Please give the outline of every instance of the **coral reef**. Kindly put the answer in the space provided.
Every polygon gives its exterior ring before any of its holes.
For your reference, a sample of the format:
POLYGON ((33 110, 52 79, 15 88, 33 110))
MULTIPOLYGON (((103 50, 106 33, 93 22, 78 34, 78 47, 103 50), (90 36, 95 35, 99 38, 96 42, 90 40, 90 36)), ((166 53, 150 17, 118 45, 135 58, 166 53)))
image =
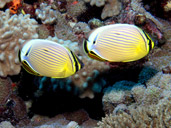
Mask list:
POLYGON ((15 128, 11 123, 7 121, 4 121, 0 123, 0 128, 15 128))
POLYGON ((0 105, 5 104, 7 100, 12 93, 11 85, 12 83, 10 79, 8 78, 0 78, 0 91, 1 89, 0 94, 0 105))
POLYGON ((76 4, 71 4, 69 5, 68 3, 67 8, 67 14, 72 17, 76 18, 80 15, 86 11, 86 7, 84 1, 78 1, 78 3, 76 4))
POLYGON ((165 7, 164 5, 164 10, 168 12, 169 11, 171 11, 171 1, 168 0, 166 3, 165 7))
POLYGON ((38 38, 38 34, 36 33, 37 23, 34 19, 30 19, 29 15, 23 15, 25 16, 21 15, 23 14, 10 16, 10 14, 9 10, 4 11, 6 12, 0 12, 0 54, 0 75, 1 77, 5 77, 8 75, 14 75, 19 73, 20 71, 20 65, 18 57, 18 52, 22 43, 26 40, 34 38, 38 38))
POLYGON ((85 0, 85 2, 90 2, 90 4, 91 6, 96 5, 98 7, 104 6, 103 10, 101 14, 101 18, 104 19, 108 17, 117 16, 120 12, 122 8, 122 3, 118 0, 90 0, 92 1, 88 0, 85 0))
POLYGON ((115 128, 121 128, 128 127, 133 128, 137 127, 141 128, 150 127, 170 127, 171 89, 171 21, 170 15, 171 9, 171 4, 170 0, 149 1, 147 0, 59 0, 39 0, 35 1, 23 0, 14 0, 15 3, 19 2, 19 6, 15 4, 14 12, 5 9, 9 8, 12 9, 14 4, 8 3, 12 0, 0 0, 0 78, 0 127, 35 128, 76 128, 84 127, 115 128), (125 63, 116 63, 100 62, 87 57, 83 51, 82 40, 88 35, 90 31, 98 27, 116 23, 122 23, 135 24, 147 32, 154 40, 156 46, 149 54, 146 58, 135 62, 125 63), (53 78, 29 76, 29 79, 23 79, 26 72, 22 70, 20 74, 21 65, 18 59, 18 51, 26 40, 37 38, 55 41, 72 50, 84 64, 84 68, 70 77, 63 79, 55 79, 53 78), (14 85, 13 80, 18 77, 18 86, 15 86, 15 92, 12 86, 14 85), (107 115, 97 124, 96 118, 99 120, 105 114, 107 115), (26 89, 25 86, 22 81, 29 85, 26 89), (160 12, 157 8, 161 8, 160 12), (23 99, 28 100, 24 102, 23 99))
POLYGON ((169 127, 171 124, 169 117, 170 119, 171 109, 170 111, 171 106, 171 102, 170 104, 171 99, 169 98, 164 98, 162 101, 161 99, 159 103, 155 105, 151 105, 147 107, 140 106, 135 109, 133 108, 128 109, 128 111, 126 112, 122 111, 116 114, 110 114, 110 115, 103 118, 101 122, 98 122, 98 127, 96 128, 104 128, 108 127, 117 128, 122 128, 126 126, 130 128, 134 128, 137 127, 141 128, 148 127, 169 127))
MULTIPOLYGON (((86 126, 88 127, 97 126, 97 121, 90 118, 89 117, 87 113, 83 110, 79 110, 77 111, 68 113, 60 114, 52 118, 49 118, 44 116, 36 115, 32 118, 30 123, 26 126, 23 127, 26 128, 48 128, 46 127, 51 128, 75 128, 86 127, 86 126)), ((18 127, 20 127, 19 125, 18 127)))
MULTIPOLYGON (((23 124, 27 124, 27 122, 29 122, 27 118, 26 107, 24 101, 13 92, 12 87, 12 83, 10 78, 6 77, 7 78, 1 78, 0 81, 0 87, 1 91, 0 92, 0 122, 5 121, 9 121, 14 125, 21 123, 23 124)), ((9 123, 5 122, 3 123, 1 123, 0 127, 2 127, 5 125, 10 125, 9 123)))
POLYGON ((40 9, 36 9, 35 13, 37 16, 37 18, 41 19, 42 23, 47 24, 52 24, 56 22, 58 15, 59 12, 55 11, 56 10, 51 9, 51 6, 49 6, 45 3, 41 3, 43 4, 40 4, 40 9))
POLYGON ((104 25, 104 23, 98 19, 94 18, 90 20, 89 20, 88 24, 91 29, 94 29, 100 27, 104 25))
POLYGON ((6 4, 7 3, 11 2, 13 0, 0 0, 0 8, 3 8, 6 4))
MULTIPOLYGON (((118 91, 115 89, 111 90, 112 89, 108 88, 103 97, 103 101, 104 109, 107 115, 102 120, 103 121, 98 123, 99 128, 107 127, 111 127, 113 128, 117 127, 122 127, 127 124, 129 123, 130 124, 129 128, 138 127, 155 127, 159 126, 162 127, 164 126, 169 127, 170 123, 168 120, 169 116, 170 103, 171 90, 170 86, 171 82, 171 74, 164 74, 161 70, 147 81, 146 82, 146 86, 142 85, 137 85, 132 87, 132 89, 127 89, 130 91, 118 91), (130 94, 129 98, 126 98, 127 95, 130 94), (150 120, 150 122, 147 121, 150 120), (109 89, 110 91, 108 92, 109 89), (162 120, 164 121, 159 121, 162 120)), ((114 85, 113 88, 115 87, 114 85)))

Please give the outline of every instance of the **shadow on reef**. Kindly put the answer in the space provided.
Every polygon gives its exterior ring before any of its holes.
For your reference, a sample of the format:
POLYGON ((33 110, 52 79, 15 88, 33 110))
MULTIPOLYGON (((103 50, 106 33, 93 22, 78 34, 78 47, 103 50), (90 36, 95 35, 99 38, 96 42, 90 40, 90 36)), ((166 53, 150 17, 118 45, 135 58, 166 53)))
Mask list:
POLYGON ((88 21, 94 18, 100 19, 101 21, 101 14, 103 7, 101 7, 91 6, 90 4, 86 4, 87 10, 79 16, 77 17, 78 21, 80 21, 88 23, 88 21))
POLYGON ((104 116, 104 114, 101 100, 103 95, 99 93, 99 94, 96 95, 94 99, 85 98, 83 99, 79 98, 78 96, 73 94, 72 91, 69 92, 66 90, 58 88, 55 89, 55 91, 50 87, 45 87, 41 90, 39 90, 37 86, 35 84, 35 76, 29 74, 23 70, 22 71, 22 78, 20 82, 20 85, 18 89, 18 95, 24 99, 25 100, 32 100, 32 106, 29 110, 29 112, 28 114, 30 118, 35 114, 38 114, 47 116, 52 117, 58 114, 60 114, 66 112, 72 112, 81 109, 83 109, 89 114, 90 118, 96 119, 99 120, 104 116))
MULTIPOLYGON (((36 80, 39 80, 46 77, 36 77, 27 73, 27 72, 22 69, 22 71, 20 77, 20 83, 18 89, 18 95, 25 100, 25 101, 30 100, 32 101, 32 105, 29 111, 28 115, 30 118, 34 116, 34 114, 44 115, 46 116, 53 117, 57 115, 57 114, 61 114, 67 112, 72 112, 81 109, 83 109, 89 114, 90 118, 94 119, 99 120, 105 115, 103 109, 102 101, 103 93, 107 91, 113 90, 130 90, 133 86, 141 84, 145 84, 149 79, 155 75, 158 71, 150 67, 137 66, 137 67, 132 66, 131 68, 124 69, 120 69, 114 68, 116 69, 111 70, 107 73, 102 74, 99 76, 103 75, 103 79, 107 82, 106 83, 104 87, 102 87, 101 92, 95 92, 95 96, 93 99, 87 98, 79 98, 78 93, 74 93, 74 88, 66 88, 65 85, 66 82, 63 82, 65 79, 59 79, 55 81, 58 81, 54 84, 52 81, 55 79, 50 78, 46 78, 43 82, 44 85, 41 87, 41 82, 36 80), (64 84, 60 84, 60 80, 61 82, 62 83, 64 84), (54 89, 55 84, 56 86, 54 89)), ((15 76, 11 78, 13 81, 17 80, 18 82, 19 78, 15 76)))
POLYGON ((147 0, 142 0, 144 6, 147 11, 151 11, 149 12, 152 13, 154 16, 168 20, 171 16, 171 11, 170 11, 166 9, 166 4, 170 1, 168 0, 155 0, 151 1, 147 0))

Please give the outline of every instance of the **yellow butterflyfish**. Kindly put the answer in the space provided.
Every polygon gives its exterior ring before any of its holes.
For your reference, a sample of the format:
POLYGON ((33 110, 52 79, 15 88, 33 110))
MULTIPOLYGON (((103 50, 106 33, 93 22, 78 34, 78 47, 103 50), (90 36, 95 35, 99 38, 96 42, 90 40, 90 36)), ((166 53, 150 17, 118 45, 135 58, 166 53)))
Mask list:
POLYGON ((126 24, 113 24, 111 25, 104 26, 96 29, 91 32, 87 39, 84 40, 83 44, 83 48, 86 54, 90 57, 94 59, 102 61, 115 62, 126 62, 135 61, 145 57, 154 46, 154 42, 153 41, 148 34, 138 27, 134 25, 126 24))
POLYGON ((25 70, 30 73, 34 75, 51 77, 56 78, 63 78, 68 77, 72 75, 76 72, 83 68, 83 64, 73 52, 67 48, 55 42, 47 40, 39 39, 34 39, 27 41, 23 46, 19 52, 19 58, 22 65, 25 70))

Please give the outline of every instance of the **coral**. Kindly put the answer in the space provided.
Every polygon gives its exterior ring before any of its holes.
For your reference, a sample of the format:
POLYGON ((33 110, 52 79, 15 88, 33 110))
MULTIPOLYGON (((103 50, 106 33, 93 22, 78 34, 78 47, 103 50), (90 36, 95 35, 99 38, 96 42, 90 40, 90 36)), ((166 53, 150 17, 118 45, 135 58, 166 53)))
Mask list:
POLYGON ((107 18, 108 17, 117 16, 120 12, 122 8, 122 5, 120 1, 118 0, 108 0, 108 3, 106 4, 105 5, 102 12, 101 17, 103 19, 107 18))
POLYGON ((106 1, 107 0, 85 0, 85 2, 90 2, 91 7, 92 6, 95 5, 98 7, 104 6, 106 1))
POLYGON ((27 124, 29 121, 27 117, 27 114, 25 105, 23 100, 19 97, 14 94, 11 94, 8 98, 6 102, 7 103, 1 104, 0 108, 1 110, 0 115, 1 115, 0 117, 0 121, 10 121, 13 125, 22 124, 27 124))
POLYGON ((0 78, 0 91, 1 89, 0 94, 0 105, 5 104, 7 100, 12 93, 11 83, 12 85, 12 83, 10 79, 8 78, 0 78))
POLYGON ((132 0, 131 2, 131 6, 134 11, 141 14, 144 14, 146 17, 147 18, 154 22, 159 29, 160 30, 162 30, 163 26, 160 22, 160 21, 156 19, 153 15, 146 11, 144 7, 142 5, 141 0, 132 0))
POLYGON ((0 76, 5 77, 8 75, 14 75, 19 73, 21 68, 20 65, 18 57, 18 52, 20 48, 20 47, 25 40, 31 39, 38 38, 38 34, 36 33, 37 23, 34 19, 30 19, 30 16, 28 15, 23 15, 25 16, 21 15, 23 14, 10 16, 10 14, 9 10, 4 11, 6 12, 0 12, 0 66, 0 76))
POLYGON ((46 26, 44 25, 39 25, 38 30, 37 28, 37 32, 38 34, 40 39, 46 39, 50 34, 50 33, 46 26))
POLYGON ((101 122, 98 122, 98 127, 96 128, 108 128, 106 127, 115 128, 122 128, 126 126, 130 128, 134 128, 136 127, 140 128, 149 127, 169 127, 171 124, 170 119, 171 109, 171 99, 169 98, 165 98, 161 100, 160 101, 159 103, 155 105, 151 105, 147 107, 141 106, 137 107, 136 109, 132 108, 129 109, 128 112, 121 111, 121 112, 117 114, 114 114, 106 115, 105 119, 104 117, 101 122))
POLYGON ((155 54, 158 56, 151 56, 149 61, 145 63, 147 64, 144 65, 149 66, 153 66, 153 68, 154 68, 159 71, 160 71, 165 67, 170 65, 171 59, 171 51, 170 53, 166 53, 166 55, 161 55, 159 52, 155 54))
POLYGON ((0 8, 3 8, 6 4, 7 3, 11 2, 13 0, 0 0, 0 8))
POLYGON ((145 106, 158 103, 159 99, 161 98, 162 90, 162 89, 153 85, 152 86, 148 86, 145 90, 144 86, 136 86, 132 89, 131 94, 132 94, 134 99, 135 99, 136 103, 137 104, 139 105, 140 104, 145 106))
POLYGON ((89 19, 88 24, 91 29, 94 29, 100 27, 104 25, 104 23, 98 19, 94 18, 90 20, 89 19))
POLYGON ((171 89, 170 85, 171 83, 171 74, 164 74, 161 72, 158 73, 145 84, 148 86, 154 85, 162 89, 170 91, 171 89))
POLYGON ((111 87, 110 85, 108 88, 104 89, 105 91, 104 95, 102 99, 103 107, 103 111, 104 109, 105 113, 111 113, 117 105, 122 104, 128 105, 134 102, 134 98, 133 100, 130 90, 132 89, 132 87, 136 85, 136 83, 129 81, 119 81, 121 82, 117 82, 111 87))
POLYGON ((4 121, 0 123, 0 128, 15 128, 11 123, 7 121, 4 121))
POLYGON ((78 35, 78 34, 82 33, 86 34, 90 32, 90 29, 88 25, 84 22, 80 22, 76 23, 73 27, 73 30, 72 30, 74 34, 78 35))
POLYGON ((97 121, 90 118, 89 117, 87 113, 83 110, 79 110, 75 112, 63 113, 65 114, 59 114, 54 117, 50 118, 45 116, 35 115, 31 120, 30 124, 29 124, 23 127, 26 128, 48 128, 46 127, 51 128, 78 128, 86 126, 92 127, 93 126, 97 126, 97 121))
POLYGON ((74 33, 72 32, 72 28, 68 25, 63 25, 65 26, 59 25, 55 25, 55 34, 57 38, 64 40, 69 40, 73 42, 78 41, 78 39, 74 33))
POLYGON ((167 74, 171 74, 171 65, 170 65, 168 66, 167 66, 162 69, 163 73, 167 74))
POLYGON ((71 17, 75 17, 76 18, 80 15, 86 11, 86 7, 84 1, 78 1, 78 3, 77 4, 73 4, 67 5, 67 14, 71 16, 71 17))
POLYGON ((136 83, 129 81, 123 81, 117 82, 111 87, 110 85, 108 88, 104 89, 104 93, 105 92, 102 100, 103 104, 103 110, 108 114, 113 112, 116 107, 120 104, 123 104, 130 107, 136 107, 140 105, 147 106, 153 104, 157 104, 161 98, 165 97, 169 97, 171 94, 171 89, 170 85, 171 81, 171 75, 169 74, 163 74, 162 71, 161 71, 157 73, 157 71, 153 69, 148 67, 144 67, 141 71, 139 75, 138 82, 140 83, 136 83))
POLYGON ((68 22, 68 24, 64 25, 59 24, 55 25, 55 34, 57 38, 65 40, 71 40, 73 42, 78 42, 79 39, 84 37, 82 36, 86 34, 90 31, 90 29, 86 23, 82 22, 74 23, 72 22, 68 22))
POLYGON ((98 7, 104 6, 103 10, 101 14, 101 18, 104 19, 108 17, 117 16, 120 12, 122 8, 122 3, 118 0, 90 0, 92 1, 88 0, 85 0, 85 2, 90 2, 90 4, 91 6, 96 5, 98 7))
POLYGON ((171 11, 171 1, 169 0, 168 0, 165 6, 164 5, 164 10, 168 12, 169 11, 171 11))
POLYGON ((56 11, 52 9, 51 10, 51 6, 49 6, 45 3, 41 3, 43 4, 40 4, 40 9, 36 9, 35 13, 37 16, 37 18, 41 19, 42 23, 47 24, 52 24, 56 22, 58 14, 57 16, 57 13, 60 13, 56 11))

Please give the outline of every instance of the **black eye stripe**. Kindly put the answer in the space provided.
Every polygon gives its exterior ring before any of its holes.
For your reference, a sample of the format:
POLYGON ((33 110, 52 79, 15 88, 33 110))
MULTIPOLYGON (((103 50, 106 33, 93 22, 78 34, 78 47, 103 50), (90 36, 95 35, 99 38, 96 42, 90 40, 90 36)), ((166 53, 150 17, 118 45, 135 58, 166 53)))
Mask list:
POLYGON ((148 41, 149 39, 149 45, 148 43, 149 47, 149 52, 152 48, 152 43, 151 39, 147 36, 146 32, 143 30, 144 33, 147 39, 148 41))
POLYGON ((78 62, 75 55, 74 55, 72 51, 70 51, 74 59, 75 63, 76 73, 79 69, 78 62))
POLYGON ((20 54, 21 56, 21 51, 19 49, 18 56, 20 63, 21 61, 21 57, 20 54))
POLYGON ((93 44, 95 44, 98 36, 98 34, 97 34, 93 42, 93 44))
POLYGON ((26 57, 28 55, 31 49, 31 46, 30 46, 25 55, 26 57))
POLYGON ((152 43, 150 39, 149 40, 149 52, 152 48, 152 43))
POLYGON ((85 41, 83 43, 85 52, 88 53, 87 44, 87 40, 83 40, 85 41))

